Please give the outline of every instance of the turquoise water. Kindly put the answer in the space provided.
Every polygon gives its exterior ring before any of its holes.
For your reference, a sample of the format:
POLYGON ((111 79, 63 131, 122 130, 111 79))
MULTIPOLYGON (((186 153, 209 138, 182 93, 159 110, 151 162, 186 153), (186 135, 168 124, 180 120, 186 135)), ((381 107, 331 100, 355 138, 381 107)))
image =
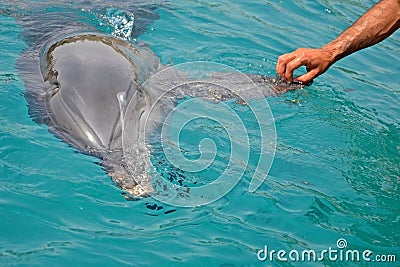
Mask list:
MULTIPOLYGON (((37 266, 296 266, 296 262, 262 261, 257 260, 257 252, 267 244, 270 250, 336 249, 336 240, 346 238, 349 249, 370 250, 375 254, 396 255, 397 265, 400 260, 400 141, 399 32, 381 43, 342 60, 307 88, 267 99, 275 119, 277 135, 277 151, 268 178, 256 192, 248 193, 249 178, 244 178, 228 195, 213 203, 199 208, 177 208, 160 203, 150 198, 139 201, 126 201, 93 157, 81 154, 49 133, 45 126, 34 123, 29 116, 22 80, 15 66, 16 60, 27 45, 21 37, 22 27, 17 24, 18 17, 2 11, 0 19, 0 265, 37 266)), ((248 1, 241 3, 219 0, 215 1, 176 1, 161 6, 156 11, 159 16, 138 39, 150 45, 162 62, 175 64, 197 60, 221 62, 245 72, 273 75, 277 57, 300 46, 315 47, 322 45, 336 36, 376 1, 248 1)), ((343 266, 366 264, 326 260, 322 263, 303 263, 309 265, 343 266)), ((98 27, 99 23, 92 15, 97 10, 81 11, 89 24, 98 27)))

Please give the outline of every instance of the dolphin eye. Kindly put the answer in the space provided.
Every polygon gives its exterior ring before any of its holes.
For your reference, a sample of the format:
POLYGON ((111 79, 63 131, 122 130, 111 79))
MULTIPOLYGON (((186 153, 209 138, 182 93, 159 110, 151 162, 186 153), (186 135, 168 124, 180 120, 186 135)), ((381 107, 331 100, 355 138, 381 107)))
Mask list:
POLYGON ((137 97, 141 99, 145 98, 144 97, 143 90, 140 88, 138 88, 137 91, 137 97))
POLYGON ((58 93, 61 87, 61 86, 58 80, 53 76, 49 82, 48 81, 48 86, 46 90, 46 94, 48 94, 52 97, 58 93))

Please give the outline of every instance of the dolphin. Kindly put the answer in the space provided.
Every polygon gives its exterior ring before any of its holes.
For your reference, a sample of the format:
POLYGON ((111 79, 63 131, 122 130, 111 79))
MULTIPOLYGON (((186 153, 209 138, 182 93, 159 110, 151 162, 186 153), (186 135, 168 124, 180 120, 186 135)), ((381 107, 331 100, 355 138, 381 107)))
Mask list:
MULTIPOLYGON (((120 39, 133 40, 159 17, 155 10, 165 2, 148 0, 120 3, 116 9, 114 1, 102 0, 91 2, 51 1, 47 0, 39 2, 30 0, 26 1, 0 2, 0 13, 14 17, 23 30, 21 36, 27 45, 17 61, 16 67, 25 85, 25 97, 27 101, 29 114, 36 123, 48 125, 50 131, 67 143, 84 153, 93 155, 106 161, 106 151, 113 147, 121 147, 116 140, 122 136, 117 123, 108 127, 118 112, 118 102, 105 102, 107 97, 104 85, 114 84, 113 91, 135 93, 133 82, 140 76, 145 77, 145 72, 154 70, 159 60, 146 48, 135 49, 130 43, 120 39), (103 84, 98 79, 101 75, 100 65, 92 59, 95 52, 105 56, 109 55, 108 70, 116 70, 108 75, 107 83, 103 84), (96 117, 99 107, 107 103, 108 112, 96 117), (70 82, 79 78, 71 76, 80 73, 79 90, 70 82), (70 60, 60 60, 60 54, 70 53, 70 60), (83 37, 87 32, 94 33, 90 38, 83 37), (89 85, 99 91, 86 90, 89 85), (80 44, 73 39, 87 40, 80 44), (94 87, 94 80, 98 80, 98 86, 94 87), (87 54, 87 59, 78 58, 87 54), (85 45, 92 45, 93 51, 85 45), (54 68, 48 68, 51 61, 54 68), (98 78, 93 75, 97 70, 98 78), (78 72, 72 73, 75 67, 78 72), (107 31, 107 35, 99 34, 107 31), (135 63, 142 64, 138 67, 135 63), (89 97, 93 100, 90 104, 89 97), (53 64, 56 60, 59 64, 53 64), (59 87, 57 90, 57 78, 59 87), (62 46, 63 41, 67 42, 62 46), (90 68, 93 72, 89 73, 90 68)), ((120 160, 120 153, 113 152, 114 159, 107 157, 108 162, 120 160)), ((102 164, 110 172, 118 173, 118 168, 107 167, 115 164, 102 164)))
MULTIPOLYGON (((122 130, 121 117, 124 113, 124 109, 120 106, 121 97, 134 101, 135 113, 140 115, 136 118, 139 125, 145 116, 140 116, 151 107, 151 99, 155 97, 140 86, 155 72, 161 67, 157 57, 147 47, 137 47, 127 41, 100 34, 81 34, 63 38, 58 41, 45 45, 40 53, 40 65, 44 84, 42 92, 34 92, 35 97, 34 102, 36 109, 40 110, 41 120, 49 126, 50 131, 66 142, 84 153, 96 156, 103 160, 103 165, 116 183, 126 191, 135 196, 140 196, 151 192, 151 186, 143 181, 140 187, 136 185, 135 179, 128 179, 122 165, 118 163, 122 156, 122 130)), ((140 131, 136 131, 137 135, 128 136, 136 144, 140 131)))
MULTIPOLYGON (((134 158, 134 174, 125 164, 123 146, 123 139, 132 145, 139 144, 143 138, 142 133, 151 133, 162 119, 162 110, 155 112, 151 109, 160 98, 165 99, 163 103, 166 109, 171 108, 179 97, 198 97, 211 101, 223 101, 245 95, 247 99, 260 97, 252 94, 251 86, 235 73, 215 73, 203 78, 212 85, 222 81, 236 88, 236 94, 228 90, 205 87, 188 87, 165 98, 166 92, 177 84, 182 84, 193 79, 179 70, 161 65, 157 56, 146 46, 85 28, 84 31, 65 30, 61 35, 48 35, 45 41, 35 41, 34 49, 29 49, 21 56, 18 65, 26 87, 25 96, 27 100, 30 114, 36 122, 46 124, 51 132, 64 141, 82 152, 100 158, 103 166, 114 182, 123 190, 136 197, 147 196, 153 192, 151 176, 148 172, 150 156, 148 147, 137 146, 135 150, 131 151, 130 158, 134 158), (124 128, 127 124, 131 128, 128 135, 124 135, 124 128), (128 124, 124 116, 128 112, 132 115, 128 124), (161 71, 164 75, 152 75, 161 71), (40 69, 40 78, 36 70, 40 69), (126 110, 129 102, 130 110, 126 110)), ((275 78, 248 74, 249 81, 258 85, 262 90, 262 97, 280 94, 303 86, 302 85, 290 84, 275 78)))

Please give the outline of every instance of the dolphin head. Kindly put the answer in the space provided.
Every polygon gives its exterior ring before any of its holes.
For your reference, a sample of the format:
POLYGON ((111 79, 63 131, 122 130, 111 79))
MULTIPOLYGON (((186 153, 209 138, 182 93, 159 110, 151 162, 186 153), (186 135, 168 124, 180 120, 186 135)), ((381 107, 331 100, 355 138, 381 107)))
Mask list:
POLYGON ((96 34, 82 34, 51 41, 43 47, 40 53, 41 57, 41 71, 45 87, 38 102, 43 103, 45 122, 54 133, 69 144, 83 152, 100 157, 103 165, 111 177, 121 188, 134 195, 144 195, 152 190, 150 179, 148 173, 150 154, 143 142, 147 132, 154 130, 156 113, 151 109, 157 98, 157 93, 149 87, 143 85, 150 75, 156 72, 159 66, 159 61, 149 49, 142 47, 136 47, 129 43, 115 38, 96 34), (127 159, 124 164, 125 154, 127 159))

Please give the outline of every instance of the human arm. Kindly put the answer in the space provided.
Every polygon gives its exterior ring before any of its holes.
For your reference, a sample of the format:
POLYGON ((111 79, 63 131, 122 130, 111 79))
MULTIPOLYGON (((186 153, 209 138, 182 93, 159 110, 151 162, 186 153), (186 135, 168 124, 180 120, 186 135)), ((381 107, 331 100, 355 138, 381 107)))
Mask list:
POLYGON ((329 67, 337 61, 353 53, 362 49, 373 45, 383 40, 389 36, 400 27, 400 0, 381 0, 363 15, 357 21, 334 40, 320 48, 315 49, 305 48, 300 48, 290 53, 282 55, 278 58, 278 62, 276 68, 276 72, 283 78, 291 82, 294 80, 306 83, 325 72, 329 67), (293 79, 293 71, 301 66, 306 66, 307 73, 293 79))

